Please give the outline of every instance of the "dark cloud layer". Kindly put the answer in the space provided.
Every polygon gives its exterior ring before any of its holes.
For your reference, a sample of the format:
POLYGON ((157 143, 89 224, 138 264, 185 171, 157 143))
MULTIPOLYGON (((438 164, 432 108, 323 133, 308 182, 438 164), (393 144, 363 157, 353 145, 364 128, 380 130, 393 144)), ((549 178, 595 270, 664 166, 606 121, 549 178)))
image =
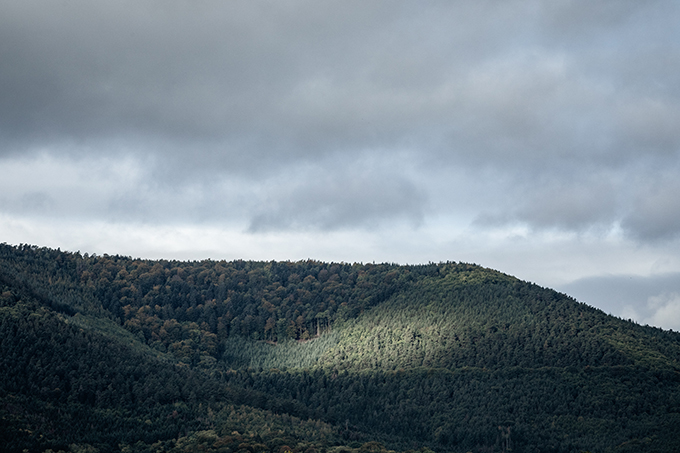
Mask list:
POLYGON ((261 231, 287 229, 303 230, 315 229, 332 230, 350 227, 367 227, 387 221, 391 222, 405 220, 415 225, 421 224, 424 211, 425 197, 413 183, 398 176, 392 178, 376 177, 359 169, 355 174, 350 172, 339 175, 323 175, 320 179, 318 175, 305 181, 290 181, 290 187, 275 195, 269 197, 251 222, 250 230, 254 232, 261 231))
POLYGON ((535 230, 585 231, 621 229, 628 237, 641 243, 675 240, 680 232, 677 176, 680 169, 680 63, 679 8, 674 2, 658 1, 357 2, 267 1, 144 2, 6 1, 0 7, 0 160, 15 162, 49 156, 82 167, 115 159, 129 159, 137 176, 116 187, 113 173, 107 186, 75 196, 68 189, 17 187, 0 197, 0 209, 9 212, 46 212, 49 206, 87 217, 111 216, 148 221, 176 218, 217 222, 240 217, 252 232, 307 229, 370 228, 400 220, 417 226, 458 209, 457 201, 484 193, 486 202, 464 216, 481 227, 524 224, 535 230), (465 186, 453 177, 462 173, 472 182, 465 186), (500 178, 484 179, 491 172, 500 178))

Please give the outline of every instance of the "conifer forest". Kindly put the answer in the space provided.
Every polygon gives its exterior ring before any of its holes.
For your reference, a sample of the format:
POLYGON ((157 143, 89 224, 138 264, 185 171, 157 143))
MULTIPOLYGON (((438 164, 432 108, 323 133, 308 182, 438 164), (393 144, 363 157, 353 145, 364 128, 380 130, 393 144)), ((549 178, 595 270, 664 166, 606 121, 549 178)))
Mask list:
POLYGON ((90 255, 31 246, 0 244, 0 444, 3 452, 218 452, 222 453, 541 452, 680 452, 680 334, 616 318, 565 295, 474 264, 452 262, 417 265, 328 263, 310 260, 296 262, 143 260, 124 256, 90 255))

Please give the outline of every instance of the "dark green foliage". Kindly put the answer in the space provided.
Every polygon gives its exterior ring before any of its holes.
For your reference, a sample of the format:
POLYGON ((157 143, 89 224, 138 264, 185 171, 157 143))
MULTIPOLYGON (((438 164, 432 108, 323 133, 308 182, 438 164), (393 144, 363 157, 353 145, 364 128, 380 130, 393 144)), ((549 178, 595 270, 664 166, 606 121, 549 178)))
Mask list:
POLYGON ((1 245, 0 250, 0 439, 4 451, 194 451, 300 453, 360 453, 398 450, 551 452, 680 451, 680 334, 616 319, 558 293, 476 265, 447 263, 413 266, 304 262, 146 261, 117 256, 89 256, 29 246, 1 245))

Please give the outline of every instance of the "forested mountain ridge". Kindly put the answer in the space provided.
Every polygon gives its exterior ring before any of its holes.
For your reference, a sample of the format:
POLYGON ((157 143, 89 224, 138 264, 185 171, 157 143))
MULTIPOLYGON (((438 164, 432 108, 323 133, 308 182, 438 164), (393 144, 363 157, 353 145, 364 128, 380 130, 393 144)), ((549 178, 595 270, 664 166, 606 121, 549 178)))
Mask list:
POLYGON ((680 334, 616 319, 564 295, 479 266, 462 263, 443 263, 414 266, 305 262, 200 261, 186 262, 83 255, 42 248, 1 244, 0 249, 0 359, 5 370, 0 389, 2 432, 7 451, 90 448, 101 451, 220 451, 224 452, 362 450, 430 448, 438 451, 680 451, 680 334))

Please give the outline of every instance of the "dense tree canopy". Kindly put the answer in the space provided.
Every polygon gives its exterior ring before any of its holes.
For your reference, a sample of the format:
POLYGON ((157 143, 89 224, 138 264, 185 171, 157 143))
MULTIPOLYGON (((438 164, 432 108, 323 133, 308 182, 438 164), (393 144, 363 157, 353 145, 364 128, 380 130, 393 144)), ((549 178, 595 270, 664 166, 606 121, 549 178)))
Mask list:
POLYGON ((680 447, 680 334, 616 319, 567 296, 476 265, 453 262, 417 266, 311 262, 151 261, 118 256, 91 256, 42 248, 1 244, 0 249, 0 412, 0 439, 9 451, 212 451, 250 453, 380 452, 386 449, 452 451, 677 451, 680 447))

